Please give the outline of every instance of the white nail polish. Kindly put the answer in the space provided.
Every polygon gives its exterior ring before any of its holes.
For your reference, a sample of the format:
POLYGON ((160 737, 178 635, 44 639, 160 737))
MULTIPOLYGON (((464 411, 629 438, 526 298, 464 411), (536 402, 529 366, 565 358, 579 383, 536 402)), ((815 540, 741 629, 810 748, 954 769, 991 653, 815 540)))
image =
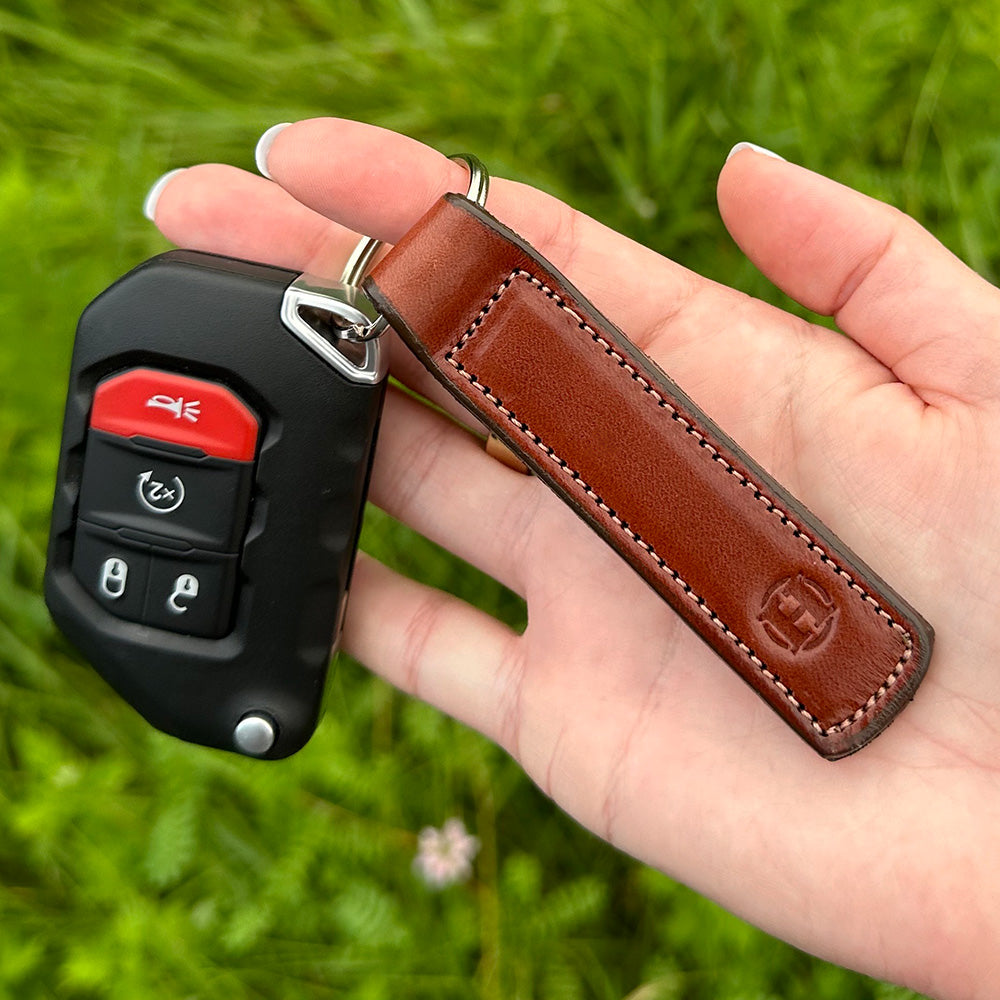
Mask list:
POLYGON ((155 212, 157 204, 162 193, 172 178, 188 168, 181 167, 166 172, 156 180, 149 190, 145 198, 142 209, 143 214, 150 222, 155 222, 155 212))
POLYGON ((785 162, 785 158, 770 150, 756 144, 746 141, 742 141, 733 146, 726 158, 727 161, 740 151, 748 149, 760 154, 785 162))
POLYGON ((272 179, 267 167, 267 160, 269 152, 278 134, 288 127, 292 123, 286 122, 276 124, 267 129, 261 136, 257 143, 255 150, 255 163, 260 174, 268 179, 272 179))

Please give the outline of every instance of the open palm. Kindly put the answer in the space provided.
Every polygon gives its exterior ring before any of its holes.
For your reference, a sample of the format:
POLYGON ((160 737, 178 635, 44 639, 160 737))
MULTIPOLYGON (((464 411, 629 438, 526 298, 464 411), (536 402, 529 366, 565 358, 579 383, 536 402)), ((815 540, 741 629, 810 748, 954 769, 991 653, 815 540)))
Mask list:
MULTIPOLYGON (((799 167, 749 150, 733 155, 720 176, 719 202, 727 227, 755 263, 791 296, 815 311, 835 316, 847 338, 700 277, 526 186, 495 180, 487 207, 540 250, 731 435, 925 615, 938 633, 931 669, 912 706, 871 747, 835 765, 821 760, 739 681, 651 590, 536 479, 519 476, 491 458, 466 428, 400 392, 389 391, 371 489, 372 501, 525 596, 530 623, 522 636, 456 599, 399 576, 369 558, 359 559, 344 640, 348 651, 395 683, 475 726, 507 748, 547 793, 583 823, 625 850, 679 878, 775 934, 834 961, 929 992, 956 997, 986 996, 1000 970, 1000 882, 994 845, 1000 822, 1000 621, 995 608, 1000 550, 1000 295, 905 215, 799 167)), ((444 191, 464 189, 464 168, 410 139, 359 123, 317 118, 278 133, 266 161, 273 181, 218 164, 192 168, 171 178, 155 205, 155 221, 169 238, 183 245, 336 276, 359 231, 396 241, 444 191)), ((470 423, 398 343, 392 343, 393 374, 413 389, 470 423)))

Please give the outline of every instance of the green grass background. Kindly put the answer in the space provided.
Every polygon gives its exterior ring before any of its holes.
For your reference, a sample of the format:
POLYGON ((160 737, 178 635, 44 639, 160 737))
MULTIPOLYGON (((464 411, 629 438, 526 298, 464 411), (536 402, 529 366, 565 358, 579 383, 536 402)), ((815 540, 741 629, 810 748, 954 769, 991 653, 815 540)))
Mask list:
MULTIPOLYGON (((39 595, 63 391, 76 315, 100 288, 164 244, 139 212, 146 188, 165 168, 220 159, 250 168, 255 139, 272 122, 323 114, 360 118, 408 132, 446 151, 474 150, 498 173, 538 184, 695 269, 787 306, 734 248, 714 209, 714 179, 731 144, 747 138, 907 209, 991 280, 1000 266, 1000 32, 996 2, 745 0, 621 0, 401 0, 163 0, 145 7, 116 0, 0 0, 0 997, 145 998, 657 998, 885 998, 911 995, 816 961, 758 932, 583 832, 539 794, 504 755, 464 728, 388 689, 342 658, 332 672, 324 720, 315 739, 294 759, 272 766, 181 744, 148 729, 54 633, 39 595), (484 844, 471 883, 432 894, 410 872, 417 830, 461 815, 484 844)), ((376 512, 369 512, 364 546, 397 567, 470 598, 515 623, 524 611, 510 595, 376 512)))

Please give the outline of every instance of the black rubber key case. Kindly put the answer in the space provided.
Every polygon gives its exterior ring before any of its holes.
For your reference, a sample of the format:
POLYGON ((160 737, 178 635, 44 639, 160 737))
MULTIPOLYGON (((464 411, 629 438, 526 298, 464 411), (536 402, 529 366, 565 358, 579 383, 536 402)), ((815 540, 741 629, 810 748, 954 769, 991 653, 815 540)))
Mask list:
POLYGON ((45 579, 45 597, 56 623, 109 683, 155 727, 188 741, 266 758, 285 757, 304 746, 317 724, 327 667, 342 624, 384 391, 385 373, 380 342, 350 337, 378 319, 363 293, 350 286, 246 261, 189 251, 172 251, 142 264, 98 296, 80 318, 73 354, 45 579))

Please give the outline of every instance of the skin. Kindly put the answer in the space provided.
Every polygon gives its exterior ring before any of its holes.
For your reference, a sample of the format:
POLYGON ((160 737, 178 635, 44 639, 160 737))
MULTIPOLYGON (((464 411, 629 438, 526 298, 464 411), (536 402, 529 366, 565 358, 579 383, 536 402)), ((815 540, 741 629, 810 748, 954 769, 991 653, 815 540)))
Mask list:
MULTIPOLYGON (((591 532, 537 480, 514 473, 486 455, 471 430, 395 390, 389 392, 370 491, 373 502, 525 596, 530 621, 523 636, 458 600, 360 557, 343 641, 346 650, 397 686, 440 707, 500 743, 562 808, 611 843, 688 884, 771 933, 834 962, 944 998, 994 996, 1000 969, 1000 867, 994 864, 1000 816, 1000 619, 992 603, 1000 592, 1000 516, 1000 294, 903 213, 800 167, 745 149, 724 164, 717 200, 726 227, 754 263, 788 295, 818 313, 834 316, 845 337, 701 277, 532 188, 496 179, 488 208, 536 247, 756 458, 928 618, 938 634, 931 668, 915 700, 882 736, 856 756, 831 765, 814 754, 591 532)), ((192 167, 171 179, 156 205, 155 224, 176 244, 337 276, 360 231, 394 242, 444 191, 466 189, 465 167, 406 137, 356 122, 315 118, 280 132, 267 157, 271 181, 220 164, 192 167)), ((456 408, 398 344, 392 344, 395 377, 452 412, 456 408)))

